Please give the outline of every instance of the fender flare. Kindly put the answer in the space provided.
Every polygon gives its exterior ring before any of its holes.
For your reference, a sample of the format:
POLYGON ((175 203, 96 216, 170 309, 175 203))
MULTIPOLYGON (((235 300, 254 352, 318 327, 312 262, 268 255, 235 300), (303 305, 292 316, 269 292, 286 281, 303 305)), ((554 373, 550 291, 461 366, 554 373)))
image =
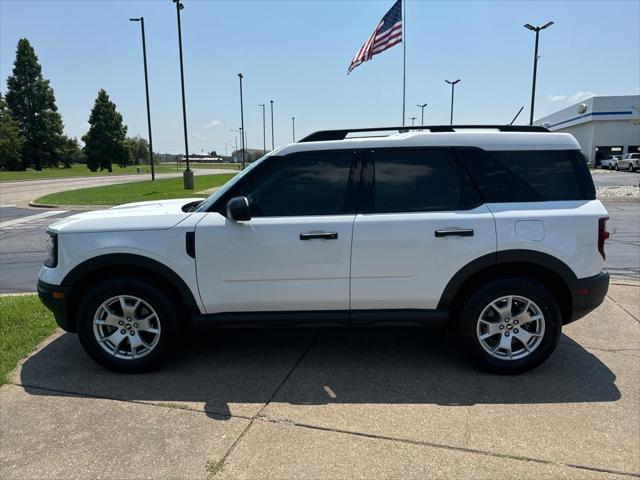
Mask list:
POLYGON ((70 271, 61 282, 61 286, 74 287, 79 279, 93 271, 102 268, 120 265, 130 267, 138 267, 144 270, 149 271, 161 277, 177 290, 181 296, 190 313, 201 313, 198 304, 193 294, 183 279, 175 271, 163 264, 157 261, 145 256, 134 254, 112 253, 114 254, 106 254, 91 258, 79 264, 70 271))
POLYGON ((546 268, 556 273, 561 277, 568 287, 574 284, 577 279, 576 275, 567 264, 552 255, 538 251, 522 249, 514 249, 510 250, 505 250, 487 254, 472 261, 460 269, 450 280, 447 284, 442 294, 437 309, 450 309, 452 305, 456 295, 460 289, 469 279, 487 268, 497 265, 513 263, 526 263, 546 268))

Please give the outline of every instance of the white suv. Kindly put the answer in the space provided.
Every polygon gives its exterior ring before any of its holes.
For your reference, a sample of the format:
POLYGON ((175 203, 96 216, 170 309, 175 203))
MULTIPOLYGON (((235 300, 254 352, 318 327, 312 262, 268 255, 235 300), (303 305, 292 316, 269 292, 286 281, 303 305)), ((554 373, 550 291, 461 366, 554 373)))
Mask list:
POLYGON ((608 290, 609 276, 603 272, 606 210, 595 197, 595 188, 577 142, 569 134, 549 133, 542 127, 444 127, 382 129, 356 130, 322 131, 275 151, 252 164, 204 201, 191 199, 137 203, 68 217, 49 226, 50 254, 39 274, 38 290, 42 300, 54 313, 60 327, 77 334, 88 355, 105 367, 125 372, 153 369, 170 351, 170 345, 188 323, 288 325, 318 322, 355 326, 397 322, 422 324, 440 320, 448 322, 472 355, 484 368, 505 373, 523 372, 542 363, 556 347, 563 326, 599 306, 608 290))

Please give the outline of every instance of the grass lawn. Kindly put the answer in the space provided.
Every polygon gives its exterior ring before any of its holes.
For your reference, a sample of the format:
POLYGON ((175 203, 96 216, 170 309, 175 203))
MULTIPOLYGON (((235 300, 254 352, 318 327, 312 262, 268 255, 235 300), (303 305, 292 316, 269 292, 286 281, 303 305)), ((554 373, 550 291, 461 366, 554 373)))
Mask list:
MULTIPOLYGON (((190 169, 208 169, 212 168, 219 169, 241 170, 241 164, 235 163, 190 163, 190 169)), ((161 165, 166 166, 171 166, 175 172, 177 164, 168 162, 161 165)), ((185 166, 184 162, 180 164, 180 170, 184 170, 185 166)))
POLYGON ((39 198, 34 202, 43 204, 66 205, 116 205, 126 203, 161 199, 184 198, 198 196, 196 192, 220 186, 235 175, 235 173, 228 174, 202 175, 194 177, 195 190, 191 191, 184 190, 182 177, 157 180, 153 182, 149 180, 144 181, 72 190, 51 194, 39 198))
POLYGON ((8 374, 16 365, 18 361, 26 356, 45 338, 55 331, 56 324, 50 311, 45 308, 36 295, 27 295, 23 296, 0 296, 0 385, 8 382, 8 374))
MULTIPOLYGON (((22 180, 32 180, 77 177, 87 176, 91 177, 104 176, 111 176, 129 174, 137 175, 136 166, 141 169, 140 175, 150 175, 150 167, 146 165, 135 166, 130 166, 122 168, 116 165, 113 166, 113 172, 103 171, 92 172, 83 164, 74 164, 69 168, 48 168, 38 171, 31 169, 24 171, 0 171, 0 182, 22 180)), ((176 172, 175 163, 173 166, 169 165, 156 165, 155 170, 156 173, 172 173, 176 172)))

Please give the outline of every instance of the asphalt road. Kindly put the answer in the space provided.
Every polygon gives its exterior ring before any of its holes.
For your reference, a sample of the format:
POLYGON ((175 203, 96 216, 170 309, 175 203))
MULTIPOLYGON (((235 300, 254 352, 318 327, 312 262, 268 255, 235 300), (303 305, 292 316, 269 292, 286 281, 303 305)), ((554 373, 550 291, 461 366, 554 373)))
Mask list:
MULTIPOLYGON (((47 210, 37 209, 11 208, 0 208, 0 293, 25 292, 35 291, 37 275, 46 254, 46 226, 57 219, 76 213, 72 211, 57 214, 53 216, 34 219, 25 223, 9 224, 17 219, 26 219, 35 215, 40 215, 47 210)), ((611 232, 611 239, 607 242, 605 268, 612 274, 629 277, 640 278, 640 202, 604 202, 611 216, 608 227, 611 232)))

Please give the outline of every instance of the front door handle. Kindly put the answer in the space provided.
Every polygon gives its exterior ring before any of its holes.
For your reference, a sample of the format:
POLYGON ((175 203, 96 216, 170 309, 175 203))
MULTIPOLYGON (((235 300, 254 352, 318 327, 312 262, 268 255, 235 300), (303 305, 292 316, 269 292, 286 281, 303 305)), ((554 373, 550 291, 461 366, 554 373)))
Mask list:
POLYGON ((435 237, 441 238, 439 237, 456 236, 469 237, 474 236, 474 229, 452 228, 450 229, 435 230, 435 237))
POLYGON ((301 233, 299 236, 300 240, 325 239, 333 240, 338 238, 338 233, 334 232, 310 232, 308 233, 301 233))

